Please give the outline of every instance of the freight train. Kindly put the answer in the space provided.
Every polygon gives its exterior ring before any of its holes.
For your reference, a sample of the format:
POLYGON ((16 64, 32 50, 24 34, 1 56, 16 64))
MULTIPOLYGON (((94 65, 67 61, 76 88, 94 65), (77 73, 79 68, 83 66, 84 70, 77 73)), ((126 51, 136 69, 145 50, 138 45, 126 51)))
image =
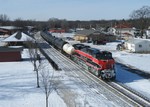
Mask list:
POLYGON ((82 44, 76 44, 72 45, 62 39, 51 35, 50 33, 46 32, 41 32, 41 35, 43 38, 45 40, 51 45, 55 48, 57 49, 66 55, 75 62, 80 65, 87 70, 98 77, 99 77, 104 80, 115 80, 116 76, 115 69, 114 67, 115 63, 114 59, 112 57, 112 53, 107 51, 99 51, 101 50, 94 48, 90 48, 92 47, 82 44))

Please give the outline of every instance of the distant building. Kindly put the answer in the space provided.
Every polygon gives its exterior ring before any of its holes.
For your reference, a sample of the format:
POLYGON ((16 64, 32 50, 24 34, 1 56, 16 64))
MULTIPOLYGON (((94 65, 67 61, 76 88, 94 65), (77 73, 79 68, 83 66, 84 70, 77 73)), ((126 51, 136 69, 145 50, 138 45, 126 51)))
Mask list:
POLYGON ((16 61, 20 61, 22 59, 21 56, 21 51, 24 49, 20 46, 15 47, 17 46, 13 47, 15 46, 11 47, 0 47, 0 62, 7 62, 16 61))
POLYGON ((150 40, 146 39, 136 38, 132 38, 134 39, 131 39, 125 42, 125 47, 131 52, 150 52, 150 40))
POLYGON ((86 30, 77 31, 75 35, 74 39, 82 42, 89 42, 89 41, 94 43, 92 44, 102 44, 100 43, 104 44, 102 43, 107 42, 115 41, 116 40, 116 36, 102 32, 98 30, 89 29, 91 30, 84 29, 86 30))
POLYGON ((119 39, 122 39, 127 40, 133 38, 135 34, 136 30, 136 29, 129 24, 125 23, 123 24, 119 24, 113 27, 115 28, 112 28, 112 32, 114 35, 118 35, 119 39))
POLYGON ((0 29, 0 35, 4 35, 10 33, 6 30, 0 29))
POLYGON ((16 61, 20 61, 21 59, 21 51, 23 50, 23 46, 27 46, 25 44, 30 41, 34 41, 34 39, 28 35, 25 34, 25 33, 18 31, 20 32, 17 32, 10 36, 2 40, 1 42, 6 43, 8 44, 4 46, 1 46, 0 49, 0 62, 5 62, 16 61))
POLYGON ((150 38, 150 29, 146 29, 148 30, 145 30, 145 34, 149 40, 150 38))
POLYGON ((92 29, 89 30, 87 29, 83 30, 80 30, 76 31, 74 38, 76 41, 84 42, 88 41, 88 36, 96 31, 92 29))
POLYGON ((56 29, 50 29, 49 32, 52 33, 65 33, 65 30, 60 28, 56 29))
POLYGON ((8 33, 9 35, 9 31, 1 29, 0 30, 0 38, 5 38, 9 36, 8 33))
POLYGON ((16 32, 17 31, 23 29, 21 27, 11 26, 0 26, 0 30, 4 30, 7 31, 7 34, 10 35, 16 32))
POLYGON ((19 31, 11 35, 7 38, 6 37, 3 41, 2 39, 2 42, 8 43, 9 46, 24 46, 24 44, 30 41, 35 41, 33 38, 26 34, 22 32, 19 31))

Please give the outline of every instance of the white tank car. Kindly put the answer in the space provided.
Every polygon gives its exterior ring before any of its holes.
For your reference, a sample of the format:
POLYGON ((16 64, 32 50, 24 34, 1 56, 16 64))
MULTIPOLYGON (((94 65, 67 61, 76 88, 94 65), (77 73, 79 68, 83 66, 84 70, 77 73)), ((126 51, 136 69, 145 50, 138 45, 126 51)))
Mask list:
POLYGON ((64 51, 68 54, 70 55, 73 54, 75 49, 74 48, 72 45, 67 43, 67 45, 66 43, 63 47, 63 51, 64 51))

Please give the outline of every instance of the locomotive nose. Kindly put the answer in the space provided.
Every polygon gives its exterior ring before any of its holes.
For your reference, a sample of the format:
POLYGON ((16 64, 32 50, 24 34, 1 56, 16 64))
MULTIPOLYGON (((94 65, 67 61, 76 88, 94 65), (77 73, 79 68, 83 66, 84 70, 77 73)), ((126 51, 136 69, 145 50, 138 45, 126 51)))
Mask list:
POLYGON ((113 62, 108 60, 104 60, 103 63, 105 69, 113 69, 114 63, 113 62))

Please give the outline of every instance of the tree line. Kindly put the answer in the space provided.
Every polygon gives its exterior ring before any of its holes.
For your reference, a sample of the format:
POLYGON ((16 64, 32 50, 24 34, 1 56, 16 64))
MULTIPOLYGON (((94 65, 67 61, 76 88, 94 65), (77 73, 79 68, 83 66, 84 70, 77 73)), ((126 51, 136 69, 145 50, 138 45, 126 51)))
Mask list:
POLYGON ((51 18, 50 18, 46 21, 27 20, 24 20, 20 18, 17 18, 17 19, 13 21, 5 14, 0 14, 0 26, 9 26, 11 25, 20 27, 29 26, 34 26, 39 30, 47 29, 52 28, 61 28, 66 30, 67 31, 68 29, 83 28, 89 29, 92 28, 98 28, 102 27, 105 28, 109 27, 113 27, 118 24, 127 23, 128 23, 132 26, 138 29, 142 29, 140 30, 147 29, 150 25, 150 7, 148 6, 144 6, 139 9, 135 10, 129 15, 130 17, 130 19, 126 19, 116 20, 118 19, 110 20, 99 20, 81 21, 80 20, 70 21, 65 19, 51 18))

